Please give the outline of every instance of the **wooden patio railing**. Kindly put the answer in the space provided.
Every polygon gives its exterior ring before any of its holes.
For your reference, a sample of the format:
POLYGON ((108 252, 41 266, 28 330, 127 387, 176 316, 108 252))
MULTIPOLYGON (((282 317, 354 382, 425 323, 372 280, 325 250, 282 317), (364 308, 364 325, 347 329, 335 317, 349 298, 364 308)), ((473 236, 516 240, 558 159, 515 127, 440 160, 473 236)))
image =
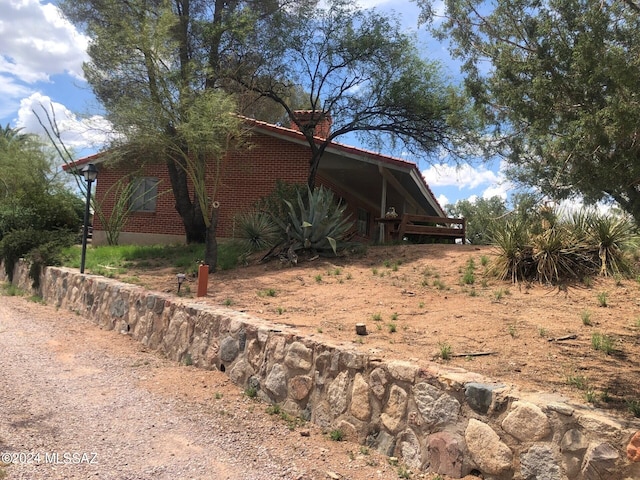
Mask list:
POLYGON ((396 241, 401 240, 407 236, 418 236, 439 239, 461 239, 462 243, 465 244, 466 219, 408 214, 403 214, 395 218, 384 218, 376 219, 377 222, 385 225, 385 241, 396 241))

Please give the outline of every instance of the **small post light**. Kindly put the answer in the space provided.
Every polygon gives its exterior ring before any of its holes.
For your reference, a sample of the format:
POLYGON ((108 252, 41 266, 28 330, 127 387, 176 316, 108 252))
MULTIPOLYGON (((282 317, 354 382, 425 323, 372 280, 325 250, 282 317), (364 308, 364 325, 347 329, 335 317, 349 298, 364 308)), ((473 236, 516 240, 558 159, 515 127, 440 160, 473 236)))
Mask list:
POLYGON ((186 275, 182 273, 180 273, 176 275, 178 284, 178 287, 177 292, 180 293, 181 286, 185 279, 186 279, 186 275))
POLYGON ((98 170, 94 164, 87 164, 81 171, 87 183, 87 192, 85 209, 82 242, 81 260, 80 267, 80 274, 84 273, 85 265, 89 218, 91 194, 91 183, 97 179, 98 170))

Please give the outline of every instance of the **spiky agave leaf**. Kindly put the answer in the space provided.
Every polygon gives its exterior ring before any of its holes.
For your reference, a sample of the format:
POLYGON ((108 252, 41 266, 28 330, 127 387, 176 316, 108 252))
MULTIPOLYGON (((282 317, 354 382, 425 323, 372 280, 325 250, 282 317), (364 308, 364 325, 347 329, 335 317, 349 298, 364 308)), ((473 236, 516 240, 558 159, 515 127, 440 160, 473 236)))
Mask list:
POLYGON ((319 251, 325 251, 330 249, 337 254, 337 244, 344 238, 351 228, 352 224, 345 215, 346 206, 334 202, 333 192, 321 186, 312 191, 308 188, 306 204, 299 192, 297 200, 298 210, 292 203, 284 200, 288 208, 289 222, 289 237, 295 241, 294 249, 304 248, 319 251))

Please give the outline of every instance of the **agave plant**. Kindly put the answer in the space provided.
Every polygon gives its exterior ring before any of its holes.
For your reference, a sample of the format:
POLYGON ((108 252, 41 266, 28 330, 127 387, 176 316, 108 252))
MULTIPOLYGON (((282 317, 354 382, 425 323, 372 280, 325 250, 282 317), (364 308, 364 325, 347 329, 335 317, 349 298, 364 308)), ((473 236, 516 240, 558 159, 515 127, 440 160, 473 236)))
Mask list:
POLYGON ((289 237, 293 242, 293 250, 305 249, 319 252, 331 250, 337 255, 338 243, 346 237, 352 227, 352 223, 345 215, 346 206, 334 201, 333 193, 321 186, 312 191, 307 187, 307 204, 303 200, 302 195, 298 192, 297 208, 290 202, 285 200, 288 210, 289 224, 285 225, 276 219, 282 228, 286 230, 289 237))

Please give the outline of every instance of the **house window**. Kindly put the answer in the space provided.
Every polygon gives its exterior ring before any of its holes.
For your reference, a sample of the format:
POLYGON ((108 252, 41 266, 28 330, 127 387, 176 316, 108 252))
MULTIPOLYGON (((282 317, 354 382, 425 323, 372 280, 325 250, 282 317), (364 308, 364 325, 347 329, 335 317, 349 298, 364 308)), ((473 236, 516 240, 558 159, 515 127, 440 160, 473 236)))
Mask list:
POLYGON ((158 179, 153 177, 144 177, 136 180, 134 187, 131 200, 132 203, 131 210, 139 212, 155 212, 156 208, 156 199, 158 195, 158 179))
POLYGON ((364 236, 369 236, 370 215, 368 211, 359 207, 357 210, 357 220, 356 225, 358 234, 364 236))

